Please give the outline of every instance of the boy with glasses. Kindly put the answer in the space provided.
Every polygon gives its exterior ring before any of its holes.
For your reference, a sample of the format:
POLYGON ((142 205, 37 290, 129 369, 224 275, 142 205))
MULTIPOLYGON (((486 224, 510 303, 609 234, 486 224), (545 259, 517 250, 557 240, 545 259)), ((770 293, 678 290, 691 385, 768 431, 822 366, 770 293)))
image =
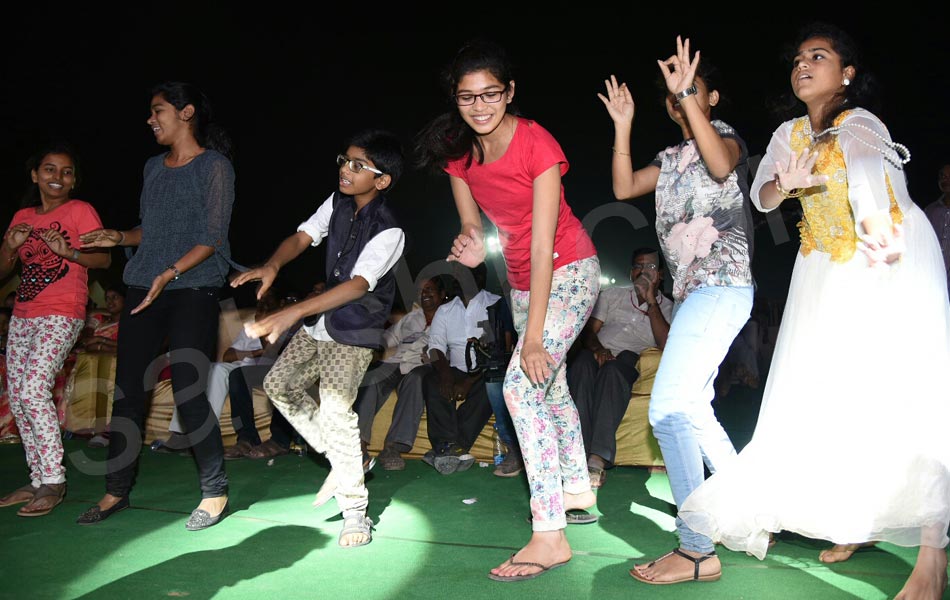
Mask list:
POLYGON ((237 276, 231 284, 233 288, 252 280, 261 280, 258 298, 270 287, 282 267, 309 247, 318 245, 326 238, 326 292, 306 298, 246 327, 249 335, 275 340, 301 318, 305 324, 293 337, 263 381, 265 390, 274 405, 314 450, 326 454, 332 469, 317 499, 325 501, 332 492, 345 518, 338 542, 341 547, 355 547, 370 543, 373 522, 366 514, 368 495, 365 485, 357 415, 351 410, 361 381, 375 350, 383 349, 382 333, 392 308, 396 290, 394 267, 403 252, 406 237, 383 193, 391 189, 403 171, 403 151, 397 138, 387 131, 371 130, 356 134, 347 142, 345 153, 338 156, 339 187, 292 236, 285 239, 264 265, 237 276), (320 405, 307 390, 319 380, 320 405))

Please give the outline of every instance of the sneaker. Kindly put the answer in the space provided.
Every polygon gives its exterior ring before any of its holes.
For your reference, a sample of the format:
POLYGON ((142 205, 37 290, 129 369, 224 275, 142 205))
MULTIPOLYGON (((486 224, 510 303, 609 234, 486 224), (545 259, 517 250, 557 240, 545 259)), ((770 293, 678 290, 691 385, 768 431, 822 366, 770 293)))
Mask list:
POLYGON ((493 475, 500 477, 514 477, 520 474, 524 468, 524 464, 519 451, 515 450, 510 450, 505 456, 504 460, 499 464, 493 472, 493 475))
POLYGON ((377 457, 378 461, 384 470, 391 471, 404 470, 406 467, 406 463, 400 453, 394 447, 386 446, 379 454, 377 457))
POLYGON ((436 454, 435 450, 430 449, 423 455, 422 460, 427 464, 431 466, 435 467, 435 463, 434 461, 436 454))
POLYGON ((433 465, 441 474, 449 474, 466 470, 472 466, 475 461, 474 457, 463 448, 454 443, 450 443, 447 447, 436 453, 433 461, 433 465))

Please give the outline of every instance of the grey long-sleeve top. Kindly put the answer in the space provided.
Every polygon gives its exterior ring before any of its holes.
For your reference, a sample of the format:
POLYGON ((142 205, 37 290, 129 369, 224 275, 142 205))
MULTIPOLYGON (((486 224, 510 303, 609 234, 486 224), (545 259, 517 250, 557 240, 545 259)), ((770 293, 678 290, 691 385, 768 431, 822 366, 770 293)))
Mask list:
POLYGON ((169 282, 165 289, 178 289, 200 287, 220 287, 225 283, 229 269, 230 251, 228 233, 234 197, 234 172, 230 161, 218 151, 207 149, 184 167, 169 168, 164 163, 165 153, 150 158, 145 164, 143 186, 140 199, 140 216, 142 239, 134 254, 125 267, 123 280, 127 285, 149 288, 154 278, 197 245, 213 246, 217 251, 211 257, 182 274, 178 280, 169 282))

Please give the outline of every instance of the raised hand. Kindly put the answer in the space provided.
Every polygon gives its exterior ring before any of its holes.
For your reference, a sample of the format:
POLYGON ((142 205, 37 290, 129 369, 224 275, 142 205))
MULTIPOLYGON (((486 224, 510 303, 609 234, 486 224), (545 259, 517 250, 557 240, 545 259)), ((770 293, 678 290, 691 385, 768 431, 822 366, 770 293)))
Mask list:
POLYGON ((450 253, 446 259, 448 262, 456 261, 468 267, 474 267, 485 261, 486 251, 482 234, 473 227, 467 234, 463 233, 459 234, 455 239, 450 253))
POLYGON ((260 300, 266 292, 272 285, 278 273, 278 269, 272 265, 267 264, 239 274, 230 282, 231 288, 236 288, 250 281, 260 280, 261 284, 257 293, 257 299, 260 300))
POLYGON ((786 166, 780 162, 776 162, 776 176, 779 186, 788 193, 792 190, 813 187, 825 183, 828 179, 828 175, 811 174, 820 152, 816 150, 810 150, 806 148, 800 153, 793 151, 786 166))
POLYGON ((60 231, 49 229, 40 234, 40 237, 54 253, 61 257, 68 257, 72 255, 73 249, 64 237, 60 231))
POLYGON ((634 289, 639 299, 649 302, 649 299, 656 297, 656 280, 658 277, 656 272, 654 270, 652 277, 645 272, 642 273, 633 280, 634 289))
POLYGON ((700 52, 696 51, 695 55, 690 59, 689 37, 684 40, 677 35, 677 48, 676 53, 664 61, 658 60, 658 65, 665 80, 668 91, 672 94, 676 94, 692 86, 697 68, 700 60, 700 52))
POLYGON ((597 95, 604 104, 612 120, 616 123, 632 123, 635 112, 635 104, 625 82, 618 85, 616 77, 612 74, 609 80, 605 80, 605 84, 607 95, 605 96, 599 93, 597 95))
POLYGON ((32 226, 25 223, 20 223, 10 227, 4 235, 3 242, 11 251, 15 251, 26 242, 32 230, 32 226))
POLYGON ((271 343, 275 343, 283 333, 291 328, 301 317, 291 307, 273 313, 262 319, 245 325, 245 331, 248 336, 254 338, 264 338, 271 343))
POLYGON ((91 248, 107 248, 117 246, 122 237, 119 231, 112 229, 107 229, 106 228, 93 230, 79 235, 82 249, 91 248))

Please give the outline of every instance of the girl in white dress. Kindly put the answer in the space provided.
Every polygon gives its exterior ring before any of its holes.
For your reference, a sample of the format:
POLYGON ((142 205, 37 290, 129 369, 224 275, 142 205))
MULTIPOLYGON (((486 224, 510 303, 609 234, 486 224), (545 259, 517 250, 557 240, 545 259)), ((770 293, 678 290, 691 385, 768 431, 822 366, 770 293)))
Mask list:
POLYGON ((915 569, 897 598, 940 598, 946 586, 948 527, 950 520, 950 445, 944 441, 949 408, 942 376, 950 362, 950 312, 940 248, 926 217, 909 196, 902 166, 910 157, 906 148, 893 142, 884 124, 866 108, 872 80, 861 66, 851 37, 831 25, 817 24, 804 28, 792 62, 791 86, 796 98, 807 107, 807 115, 786 121, 775 130, 752 187, 752 200, 761 211, 773 210, 784 200, 798 197, 802 203, 801 244, 755 434, 735 460, 715 473, 688 498, 678 514, 690 527, 731 548, 765 558, 771 532, 786 530, 836 543, 837 559, 846 558, 858 545, 878 541, 920 548, 915 569))

